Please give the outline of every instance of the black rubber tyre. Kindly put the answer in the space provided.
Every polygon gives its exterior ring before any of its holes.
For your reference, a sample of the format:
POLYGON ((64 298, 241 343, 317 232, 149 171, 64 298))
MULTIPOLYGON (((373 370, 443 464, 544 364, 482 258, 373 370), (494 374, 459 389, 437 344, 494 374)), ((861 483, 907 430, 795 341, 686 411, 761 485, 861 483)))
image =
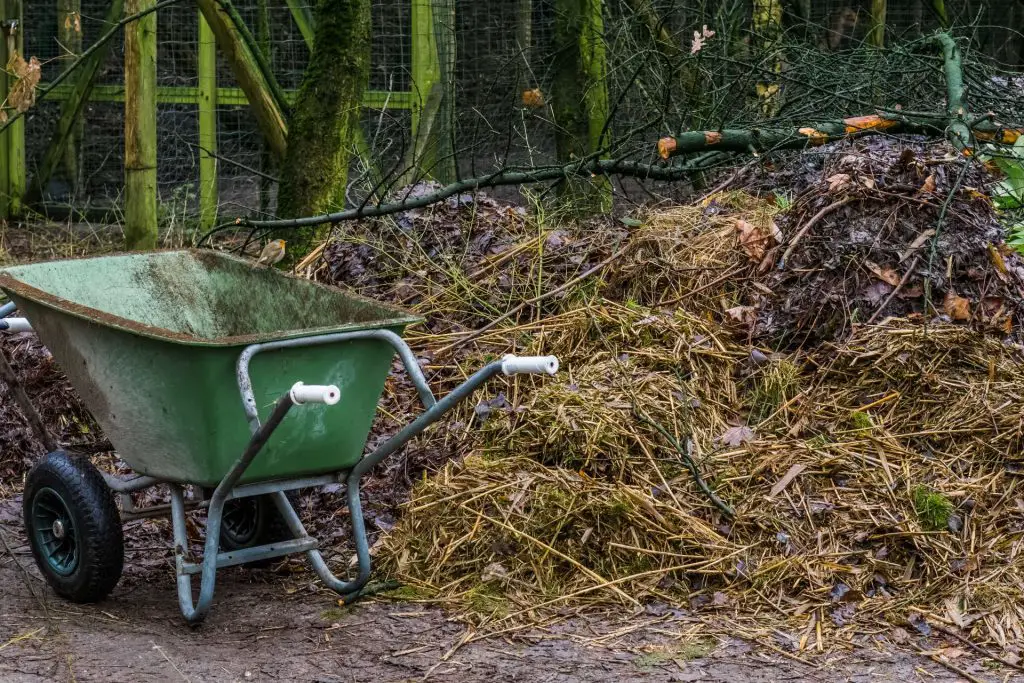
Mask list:
MULTIPOLYGON (((225 504, 220 531, 220 549, 226 551, 237 550, 291 539, 292 535, 286 525, 270 495, 264 495, 230 500, 225 504)), ((246 563, 242 566, 252 568, 260 568, 269 566, 280 558, 274 558, 246 563)), ((288 498, 294 505, 296 501, 289 491, 288 498)))
POLYGON ((122 573, 124 555, 122 526, 112 494, 99 472, 87 459, 72 456, 61 450, 49 454, 29 471, 23 497, 23 514, 26 533, 37 565, 46 580, 58 595, 77 603, 96 602, 106 597, 116 585, 122 573))

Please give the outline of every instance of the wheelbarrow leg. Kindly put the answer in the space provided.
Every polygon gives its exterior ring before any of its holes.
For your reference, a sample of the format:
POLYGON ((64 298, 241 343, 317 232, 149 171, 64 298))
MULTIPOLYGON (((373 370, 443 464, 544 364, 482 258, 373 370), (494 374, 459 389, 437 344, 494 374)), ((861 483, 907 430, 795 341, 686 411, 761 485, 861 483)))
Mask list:
MULTIPOLYGON (((345 597, 357 594, 365 585, 371 576, 371 561, 368 542, 361 507, 358 475, 349 475, 346 493, 356 548, 358 571, 356 578, 350 581, 340 580, 331 572, 318 549, 306 550, 306 555, 315 572, 325 586, 345 597)), ((308 535, 301 521, 284 492, 277 492, 272 495, 281 515, 292 534, 297 538, 302 538, 308 535)))
POLYGON ((182 613, 188 623, 197 624, 204 619, 211 606, 215 587, 220 526, 225 500, 212 500, 208 510, 206 528, 206 538, 203 557, 198 601, 194 605, 193 598, 191 576, 184 571, 189 546, 186 529, 183 487, 170 483, 172 521, 175 549, 175 559, 179 605, 182 613))

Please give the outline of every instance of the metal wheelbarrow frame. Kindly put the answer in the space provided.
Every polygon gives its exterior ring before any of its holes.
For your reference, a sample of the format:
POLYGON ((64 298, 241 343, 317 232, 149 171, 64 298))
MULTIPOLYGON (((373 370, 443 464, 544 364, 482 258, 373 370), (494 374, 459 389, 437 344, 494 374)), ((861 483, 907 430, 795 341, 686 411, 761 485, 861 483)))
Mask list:
MULTIPOLYGON (((99 472, 85 459, 70 459, 62 453, 47 455, 72 464, 84 481, 99 474, 109 491, 119 494, 123 504, 119 515, 113 507, 117 528, 100 530, 121 537, 121 520, 166 516, 169 511, 172 521, 178 600, 182 615, 191 625, 202 621, 211 608, 218 568, 257 562, 303 552, 323 584, 349 600, 355 599, 370 579, 372 566, 367 535, 361 510, 360 483, 364 474, 403 446, 497 374, 539 373, 554 374, 559 367, 556 357, 507 357, 484 366, 442 399, 436 400, 409 346, 394 332, 387 329, 370 329, 296 337, 250 344, 240 352, 235 366, 238 389, 251 436, 246 447, 209 496, 187 495, 185 483, 144 475, 116 476, 99 472), (333 405, 339 401, 339 388, 332 385, 305 385, 299 380, 277 400, 267 419, 260 421, 250 370, 251 360, 262 352, 330 345, 356 340, 374 340, 387 343, 398 355, 423 404, 424 411, 401 430, 349 468, 324 474, 241 483, 243 476, 293 408, 309 404, 333 405), (288 497, 288 491, 336 483, 345 485, 357 560, 356 576, 341 580, 330 570, 319 549, 319 541, 307 532, 288 497), (224 513, 228 502, 269 495, 291 538, 237 549, 222 550, 224 513), (186 511, 190 508, 206 508, 206 536, 202 558, 191 557, 186 529, 186 511), (170 491, 170 504, 138 508, 132 504, 131 493, 166 484, 170 491), (193 597, 192 576, 200 575, 198 599, 193 597)), ((40 547, 63 540, 69 529, 77 535, 89 531, 71 527, 73 510, 65 520, 59 516, 43 534, 29 533, 36 562, 49 583, 61 593, 61 583, 40 547)), ((0 330, 21 331, 33 329, 25 318, 6 318, 16 307, 12 302, 0 308, 0 330)), ((124 558, 116 558, 117 575, 101 590, 81 595, 63 595, 81 601, 101 600, 116 584, 124 558)), ((30 518, 30 502, 26 493, 26 529, 39 527, 30 518)))

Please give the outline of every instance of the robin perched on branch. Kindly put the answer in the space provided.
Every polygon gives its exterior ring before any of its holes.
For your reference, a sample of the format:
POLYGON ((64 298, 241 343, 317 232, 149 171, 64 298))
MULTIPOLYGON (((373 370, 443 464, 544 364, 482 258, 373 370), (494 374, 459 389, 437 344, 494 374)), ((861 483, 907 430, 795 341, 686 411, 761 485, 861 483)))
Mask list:
POLYGON ((281 239, 277 239, 271 241, 266 245, 252 267, 262 265, 270 266, 278 263, 285 257, 285 240, 281 239))

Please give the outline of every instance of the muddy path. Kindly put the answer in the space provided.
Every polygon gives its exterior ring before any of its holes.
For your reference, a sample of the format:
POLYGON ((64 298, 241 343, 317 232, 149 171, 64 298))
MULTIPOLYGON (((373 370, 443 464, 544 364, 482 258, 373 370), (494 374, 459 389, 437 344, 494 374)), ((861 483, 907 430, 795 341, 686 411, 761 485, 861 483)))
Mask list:
MULTIPOLYGON (((0 528, 11 552, 0 545, 0 681, 15 683, 43 681, 403 681, 726 681, 730 683, 785 681, 954 681, 963 679, 917 653, 898 650, 866 638, 862 648, 816 658, 810 666, 755 644, 703 632, 701 624, 686 616, 653 612, 616 618, 603 615, 577 617, 546 630, 467 642, 467 628, 438 609, 414 603, 369 599, 347 609, 339 608, 334 595, 313 585, 311 575, 297 569, 293 573, 226 570, 219 575, 214 611, 203 625, 193 629, 183 623, 175 600, 173 572, 165 559, 167 550, 149 545, 151 539, 129 539, 125 577, 109 599, 98 605, 73 605, 53 596, 36 571, 11 504, 1 506, 0 528)), ((1024 681, 965 655, 956 659, 957 665, 984 681, 1024 681)), ((942 643, 920 643, 928 647, 942 648, 942 643)))

